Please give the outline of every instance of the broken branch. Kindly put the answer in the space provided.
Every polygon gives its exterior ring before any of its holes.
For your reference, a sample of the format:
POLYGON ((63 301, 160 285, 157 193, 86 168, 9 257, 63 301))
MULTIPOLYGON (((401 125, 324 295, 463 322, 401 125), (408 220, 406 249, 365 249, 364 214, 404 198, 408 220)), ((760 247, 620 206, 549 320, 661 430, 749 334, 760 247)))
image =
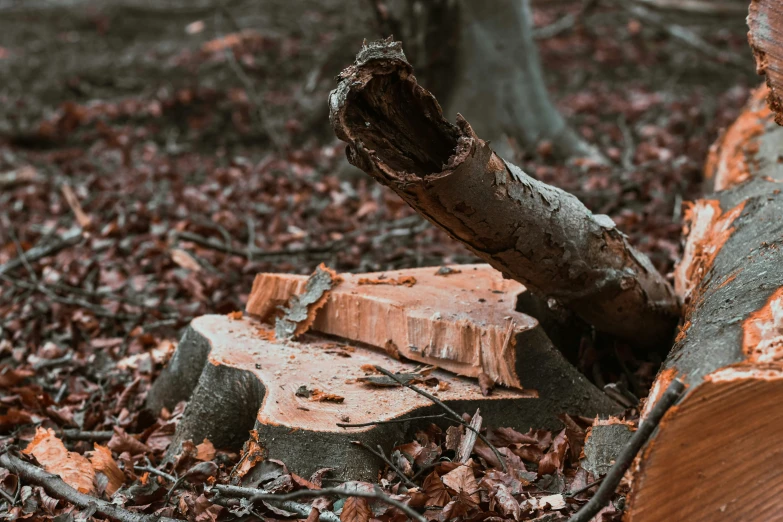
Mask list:
POLYGON ((7 452, 0 456, 0 466, 4 467, 25 481, 44 488, 48 494, 73 504, 83 509, 95 506, 95 512, 118 522, 180 522, 176 519, 131 512, 109 502, 80 492, 68 485, 58 476, 47 472, 7 452))
POLYGON ((332 495, 340 497, 356 497, 379 501, 385 503, 398 509, 418 522, 426 522, 425 518, 407 505, 384 494, 379 491, 350 491, 338 487, 315 490, 301 490, 283 494, 268 493, 264 490, 234 486, 216 485, 212 488, 225 496, 240 496, 253 501, 286 501, 295 500, 300 498, 317 497, 328 495, 332 495))
POLYGON ((346 143, 349 161, 395 191, 419 213, 457 239, 503 274, 520 282, 534 292, 559 301, 599 329, 644 345, 669 345, 680 307, 669 283, 659 274, 646 256, 634 249, 608 216, 593 215, 576 197, 538 181, 498 157, 460 115, 455 125, 445 120, 435 97, 419 85, 399 43, 387 40, 367 45, 358 53, 355 64, 341 73, 339 86, 330 95, 330 117, 335 134, 346 143))

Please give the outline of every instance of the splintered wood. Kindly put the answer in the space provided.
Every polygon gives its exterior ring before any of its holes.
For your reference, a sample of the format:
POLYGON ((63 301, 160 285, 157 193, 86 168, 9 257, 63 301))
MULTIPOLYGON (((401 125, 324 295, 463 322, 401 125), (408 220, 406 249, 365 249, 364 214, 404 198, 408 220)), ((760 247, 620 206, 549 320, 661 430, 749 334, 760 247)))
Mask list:
MULTIPOLYGON (((457 374, 477 378, 483 373, 499 384, 522 388, 516 369, 520 361, 517 333, 538 328, 538 320, 515 310, 518 296, 527 291, 520 283, 507 279, 488 265, 469 265, 447 271, 432 267, 373 274, 342 274, 342 282, 334 286, 320 309, 315 314, 311 325, 314 331, 365 344, 382 350, 396 358, 404 357, 408 359, 437 366, 457 374)), ((308 277, 285 274, 259 274, 255 280, 246 311, 266 322, 273 322, 281 307, 294 295, 306 292, 308 277)))

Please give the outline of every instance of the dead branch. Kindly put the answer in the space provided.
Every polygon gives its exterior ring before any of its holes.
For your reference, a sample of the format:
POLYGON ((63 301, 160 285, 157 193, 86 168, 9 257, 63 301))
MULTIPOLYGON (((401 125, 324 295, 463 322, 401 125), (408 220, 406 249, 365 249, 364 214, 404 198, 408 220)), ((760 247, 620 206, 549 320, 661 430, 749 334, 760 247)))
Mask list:
POLYGON ((537 181, 496 155, 460 116, 456 126, 444 119, 436 99, 417 83, 399 43, 389 40, 372 43, 361 50, 354 65, 341 73, 339 86, 330 94, 331 122, 338 137, 347 143, 349 161, 398 193, 409 205, 507 276, 521 282, 532 291, 562 303, 599 329, 647 346, 669 345, 680 307, 670 285, 655 269, 649 259, 631 246, 609 217, 593 215, 575 196, 537 181))
POLYGON ((398 509, 418 522, 426 522, 425 518, 407 505, 384 494, 377 490, 372 492, 366 491, 351 491, 338 487, 315 490, 301 490, 282 494, 270 493, 264 490, 234 486, 229 486, 217 484, 211 488, 226 496, 240 496, 253 501, 288 501, 297 499, 332 495, 340 497, 358 497, 383 502, 398 509))
POLYGON ((43 487, 48 494, 84 509, 95 507, 97 513, 118 522, 178 522, 177 519, 131 512, 107 501, 81 493, 64 482, 59 476, 51 474, 7 452, 0 456, 0 466, 4 467, 28 483, 43 487))
POLYGON ((373 421, 369 422, 352 424, 348 423, 336 423, 337 427, 348 428, 366 427, 375 425, 379 425, 410 422, 420 420, 440 418, 444 418, 447 414, 439 414, 435 415, 429 415, 410 417, 380 421, 373 421))
POLYGON ((13 259, 3 265, 0 265, 0 275, 7 273, 23 265, 26 262, 31 263, 46 257, 54 255, 67 248, 79 244, 83 238, 81 229, 77 228, 69 231, 61 237, 51 243, 32 248, 24 253, 25 255, 13 259))
POLYGON ((708 57, 718 62, 725 63, 744 71, 748 70, 747 60, 731 52, 718 49, 706 41, 693 31, 681 25, 669 23, 659 14, 654 12, 642 5, 635 5, 624 0, 612 0, 616 5, 620 6, 632 15, 661 29, 671 36, 708 57))
POLYGON ((639 427, 618 457, 614 465, 604 478, 597 492, 577 513, 570 518, 568 522, 589 522, 609 502, 623 477, 638 453, 658 426, 663 417, 672 405, 679 399, 685 388, 684 384, 678 380, 674 380, 666 390, 661 398, 641 423, 639 427))
POLYGON ((360 441, 352 441, 352 444, 361 447, 382 460, 408 487, 413 488, 418 486, 410 480, 385 454, 380 444, 377 451, 364 444, 360 441))
POLYGON ((475 433, 477 437, 481 439, 493 452, 495 456, 499 461, 504 472, 507 471, 505 459, 495 446, 482 434, 478 431, 470 424, 464 421, 462 417, 435 396, 400 378, 395 374, 379 366, 375 366, 376 370, 398 382, 402 386, 406 387, 428 399, 443 410, 457 422, 462 425, 467 429, 475 433))

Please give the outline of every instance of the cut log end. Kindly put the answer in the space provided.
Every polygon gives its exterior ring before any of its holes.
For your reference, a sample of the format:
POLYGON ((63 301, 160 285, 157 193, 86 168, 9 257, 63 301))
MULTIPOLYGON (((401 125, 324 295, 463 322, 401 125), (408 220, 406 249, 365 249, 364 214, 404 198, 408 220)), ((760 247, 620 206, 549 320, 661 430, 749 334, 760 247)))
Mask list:
POLYGON ((395 191, 419 213, 457 239, 498 270, 545 298, 554 298, 600 330, 612 333, 641 345, 668 348, 680 307, 669 284, 654 268, 647 257, 633 249, 607 216, 594 216, 576 197, 527 176, 522 170, 502 160, 459 115, 456 125, 446 121, 435 97, 418 84, 397 43, 384 40, 371 45, 372 53, 360 52, 355 64, 341 73, 339 86, 330 94, 331 122, 338 137, 348 143, 347 153, 349 161, 395 191))
POLYGON ((643 455, 634 476, 628 520, 633 522, 667 520, 716 521, 764 521, 778 518, 783 481, 776 458, 770 456, 783 424, 783 411, 779 406, 783 396, 783 249, 779 248, 783 232, 783 174, 778 157, 783 144, 783 129, 773 122, 773 113, 763 104, 768 90, 764 87, 755 92, 744 112, 727 131, 705 166, 716 191, 693 205, 687 217, 685 254, 676 271, 676 288, 685 302, 685 319, 674 347, 652 389, 644 411, 648 412, 674 377, 681 379, 688 387, 685 397, 669 411, 643 455))

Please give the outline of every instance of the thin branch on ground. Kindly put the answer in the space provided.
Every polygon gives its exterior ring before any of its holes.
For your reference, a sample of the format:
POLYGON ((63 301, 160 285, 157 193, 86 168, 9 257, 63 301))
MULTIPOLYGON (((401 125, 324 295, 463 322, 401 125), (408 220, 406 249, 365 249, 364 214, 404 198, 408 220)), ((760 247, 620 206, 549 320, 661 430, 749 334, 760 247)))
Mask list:
MULTIPOLYGON (((290 512, 295 513, 304 518, 308 518, 313 508, 311 505, 290 501, 285 501, 281 502, 270 502, 270 504, 290 512)), ((210 500, 215 504, 231 509, 232 508, 240 507, 240 502, 237 498, 221 497, 214 497, 210 500)), ((319 511, 319 522, 340 522, 340 517, 332 511, 319 511)), ((260 519, 264 518, 256 515, 260 519)))
POLYGON ((49 495, 68 502, 82 509, 95 507, 95 513, 119 522, 180 522, 176 519, 132 512, 104 500, 80 492, 68 485, 58 476, 47 472, 34 465, 6 452, 0 456, 0 466, 4 467, 24 481, 37 486, 41 486, 49 495))
POLYGON ((408 487, 412 488, 419 487, 414 483, 385 455, 380 445, 378 445, 378 449, 377 451, 359 441, 351 441, 351 443, 364 449, 384 461, 389 467, 408 487))
POLYGON ((393 373, 379 366, 375 366, 376 370, 398 382, 402 386, 406 387, 428 399, 443 410, 457 422, 465 427, 465 428, 475 432, 478 438, 491 449, 498 460, 504 472, 508 470, 503 456, 493 444, 482 434, 473 429, 471 425, 463 420, 461 416, 436 397, 412 384, 405 382, 393 373))
POLYGON ((411 417, 398 419, 394 419, 382 421, 371 421, 369 422, 352 424, 348 423, 336 423, 337 427, 348 428, 366 427, 370 426, 409 422, 428 419, 443 418, 447 415, 445 414, 430 415, 411 417))
POLYGON ((112 312, 102 307, 81 299, 63 297, 57 294, 42 284, 36 284, 14 279, 7 276, 0 272, 0 279, 20 288, 37 291, 45 295, 51 300, 65 305, 83 308, 100 317, 105 317, 120 320, 138 320, 143 316, 139 315, 132 315, 112 312))
POLYGON ((157 469, 151 466, 147 465, 148 466, 134 466, 134 471, 147 472, 161 477, 165 479, 170 482, 176 483, 179 479, 175 476, 157 469))
POLYGON ((564 494, 565 497, 574 497, 589 490, 590 489, 602 483, 605 477, 600 477, 600 478, 576 490, 570 491, 564 494))
POLYGON ((635 5, 626 1, 610 0, 616 5, 624 9, 632 15, 657 27, 676 39, 716 61, 727 64, 745 71, 749 69, 747 60, 731 52, 718 49, 691 30, 683 26, 667 22, 662 16, 641 5, 635 5))
POLYGON ((213 239, 205 237, 189 232, 184 231, 175 233, 175 237, 180 240, 192 242, 200 246, 232 255, 236 255, 246 258, 262 258, 283 257, 301 255, 324 254, 333 252, 331 247, 317 247, 274 251, 252 250, 236 248, 213 239))
POLYGON ((227 496, 241 496, 252 501, 285 501, 329 495, 344 497, 356 497, 380 501, 396 508, 418 522, 426 522, 425 518, 407 505, 386 495, 379 491, 349 491, 339 487, 316 490, 302 490, 281 494, 270 493, 263 490, 235 486, 215 485, 213 489, 227 496))
POLYGON ((552 38, 574 27, 578 21, 586 17, 593 8, 598 4, 598 0, 583 0, 582 5, 578 13, 569 13, 563 16, 553 23, 543 27, 533 29, 533 37, 538 40, 552 38))
POLYGON ((42 258, 51 256, 67 248, 79 244, 82 240, 82 230, 77 228, 71 230, 53 242, 38 247, 34 247, 25 252, 25 256, 15 258, 0 266, 0 275, 5 274, 23 265, 25 259, 28 263, 32 263, 42 258))
POLYGON ((659 400, 653 407, 648 416, 642 420, 639 427, 618 457, 615 463, 604 478, 600 487, 593 497, 575 514, 567 522, 588 522, 605 506, 609 503, 625 473, 628 469, 638 453, 648 440, 670 407, 679 399, 685 388, 684 384, 679 380, 674 380, 669 386, 659 400))

